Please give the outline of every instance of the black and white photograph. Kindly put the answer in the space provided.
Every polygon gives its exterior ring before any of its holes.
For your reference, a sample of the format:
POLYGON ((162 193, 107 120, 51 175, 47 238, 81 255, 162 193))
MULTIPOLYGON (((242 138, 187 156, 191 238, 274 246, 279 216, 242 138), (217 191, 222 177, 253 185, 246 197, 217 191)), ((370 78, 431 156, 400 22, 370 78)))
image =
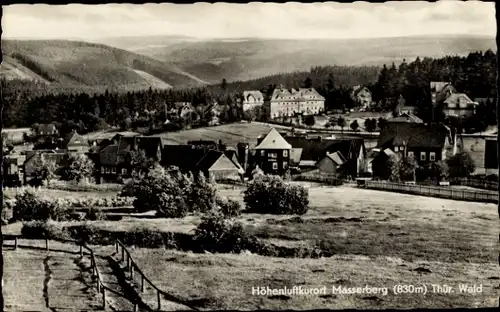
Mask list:
POLYGON ((14 4, 2 5, 0 83, 2 162, 1 177, 0 311, 61 311, 294 310, 494 308, 500 306, 499 225, 499 189, 496 14, 494 1, 430 1, 279 3, 226 3, 14 4))

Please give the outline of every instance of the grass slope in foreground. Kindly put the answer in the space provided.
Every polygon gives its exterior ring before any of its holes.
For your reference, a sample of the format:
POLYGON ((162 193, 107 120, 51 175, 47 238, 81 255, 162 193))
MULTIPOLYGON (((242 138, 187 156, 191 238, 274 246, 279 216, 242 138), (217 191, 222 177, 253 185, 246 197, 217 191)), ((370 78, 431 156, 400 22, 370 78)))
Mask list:
MULTIPOLYGON (((498 226, 496 205, 465 202, 343 187, 333 188, 312 186, 310 190, 311 209, 303 217, 244 214, 239 218, 246 230, 269 242, 290 246, 322 244, 322 248, 334 251, 335 257, 320 259, 295 259, 275 258, 252 255, 197 254, 138 248, 133 249, 133 256, 145 273, 159 286, 166 291, 198 305, 213 309, 264 309, 363 308, 418 308, 491 307, 498 304, 498 277, 497 252, 498 226), (455 293, 451 294, 433 294, 429 287, 427 294, 379 295, 331 295, 331 290, 326 296, 292 297, 253 296, 251 286, 266 286, 277 288, 298 286, 315 287, 342 285, 349 287, 375 286, 392 288, 396 284, 428 285, 445 284, 457 287, 461 283, 483 285, 482 293, 468 294, 455 293)), ((97 226, 113 231, 125 231, 139 227, 186 233, 192 231, 199 222, 199 218, 192 216, 180 219, 135 220, 131 218, 117 222, 101 221, 93 223, 97 226)), ((241 200, 241 189, 220 189, 221 195, 241 200)))

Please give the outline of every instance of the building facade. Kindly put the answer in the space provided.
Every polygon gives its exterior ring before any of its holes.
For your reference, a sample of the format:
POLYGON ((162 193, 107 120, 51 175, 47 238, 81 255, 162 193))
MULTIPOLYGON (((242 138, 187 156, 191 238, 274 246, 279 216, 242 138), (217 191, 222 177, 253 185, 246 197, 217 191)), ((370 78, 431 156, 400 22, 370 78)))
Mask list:
POLYGON ((286 89, 282 88, 276 88, 268 99, 264 101, 264 105, 266 113, 270 119, 273 119, 283 117, 289 117, 297 115, 317 115, 323 113, 325 110, 325 98, 321 95, 313 88, 286 89))
POLYGON ((255 91, 253 90, 251 91, 244 91, 243 94, 241 104, 242 102, 242 110, 245 111, 251 110, 264 105, 264 98, 263 94, 259 91, 255 91))
POLYGON ((264 138, 258 140, 258 144, 255 148, 254 160, 254 164, 260 168, 265 174, 275 174, 280 175, 285 173, 289 169, 292 146, 283 138, 277 130, 273 128, 264 138))
POLYGON ((372 94, 370 90, 368 88, 359 86, 355 86, 352 91, 351 94, 351 99, 356 103, 366 109, 367 108, 372 104, 372 94))
POLYGON ((471 100, 466 94, 460 93, 452 93, 444 102, 444 106, 443 111, 446 116, 463 117, 470 117, 474 115, 476 111, 477 103, 471 100))

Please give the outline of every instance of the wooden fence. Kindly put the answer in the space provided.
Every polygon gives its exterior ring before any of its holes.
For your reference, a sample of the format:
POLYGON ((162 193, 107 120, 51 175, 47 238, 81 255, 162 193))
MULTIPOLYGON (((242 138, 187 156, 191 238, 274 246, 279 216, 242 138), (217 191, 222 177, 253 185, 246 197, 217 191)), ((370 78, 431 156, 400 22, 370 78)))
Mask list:
POLYGON ((463 178, 457 178, 452 180, 452 184, 465 186, 482 189, 489 190, 498 190, 499 187, 498 182, 485 180, 485 179, 463 178))
POLYGON ((363 187, 371 189, 390 191, 425 196, 435 197, 458 200, 494 203, 498 203, 499 199, 499 195, 498 192, 490 191, 486 191, 478 192, 466 190, 459 190, 448 187, 443 187, 420 185, 413 185, 376 181, 367 181, 363 187))
POLYGON ((307 173, 295 174, 297 175, 292 175, 292 180, 295 181, 299 181, 316 182, 323 183, 331 185, 341 185, 343 184, 343 180, 338 178, 337 176, 315 172, 313 173, 309 173, 305 172, 307 173))
MULTIPOLYGON (((105 311, 106 307, 106 290, 96 263, 95 256, 93 250, 89 247, 77 241, 73 240, 67 240, 63 242, 73 243, 79 246, 79 252, 82 259, 85 253, 83 249, 87 250, 90 256, 92 273, 92 277, 96 279, 96 285, 98 293, 102 295, 102 299, 103 303, 102 307, 105 311)), ((14 250, 17 250, 18 246, 18 240, 23 237, 17 235, 3 235, 3 241, 10 240, 14 240, 14 250)), ((49 239, 45 239, 45 247, 48 252, 50 250, 50 246, 49 239)))
MULTIPOLYGON (((157 310, 160 311, 162 306, 161 296, 172 297, 166 293, 155 285, 150 279, 146 277, 137 264, 133 259, 130 253, 121 241, 117 240, 115 242, 116 254, 119 254, 121 251, 121 260, 122 262, 126 260, 126 269, 129 273, 129 279, 135 283, 134 277, 136 272, 140 277, 140 291, 145 294, 146 288, 146 283, 156 292, 157 304, 157 310)), ((199 310, 198 308, 194 307, 182 302, 177 302, 195 310, 199 310)), ((136 301, 134 304, 134 311, 137 311, 138 307, 136 301)))

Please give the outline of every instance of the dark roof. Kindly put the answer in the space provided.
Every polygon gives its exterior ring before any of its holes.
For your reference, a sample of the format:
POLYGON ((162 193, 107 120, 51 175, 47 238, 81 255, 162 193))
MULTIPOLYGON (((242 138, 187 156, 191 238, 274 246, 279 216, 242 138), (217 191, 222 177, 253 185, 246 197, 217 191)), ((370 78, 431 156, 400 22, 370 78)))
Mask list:
POLYGON ((429 124, 429 125, 418 123, 387 123, 381 131, 378 142, 377 147, 384 148, 396 145, 403 145, 406 143, 408 147, 424 147, 443 148, 447 135, 451 140, 451 134, 450 129, 441 124, 429 124))
POLYGON ((163 143, 161 139, 161 137, 137 137, 137 148, 144 151, 146 155, 146 157, 156 157, 159 148, 162 149, 163 147, 163 143))
POLYGON ((209 150, 201 159, 196 165, 199 169, 204 171, 208 171, 220 157, 224 155, 222 152, 214 150, 209 150))
POLYGON ((300 160, 318 161, 325 156, 327 152, 332 153, 339 151, 345 158, 350 158, 357 157, 361 146, 364 146, 364 141, 360 138, 327 139, 314 139, 302 137, 284 137, 291 144, 293 149, 302 149, 300 160), (350 157, 349 156, 350 153, 354 153, 350 157))
POLYGON ((116 144, 111 144, 102 149, 99 153, 100 164, 103 165, 117 165, 118 161, 118 145, 116 144))
POLYGON ((163 166, 175 166, 182 170, 189 171, 195 171, 196 166, 205 154, 206 150, 201 148, 197 148, 193 146, 189 145, 165 145, 162 152, 162 162, 161 160, 163 166))

